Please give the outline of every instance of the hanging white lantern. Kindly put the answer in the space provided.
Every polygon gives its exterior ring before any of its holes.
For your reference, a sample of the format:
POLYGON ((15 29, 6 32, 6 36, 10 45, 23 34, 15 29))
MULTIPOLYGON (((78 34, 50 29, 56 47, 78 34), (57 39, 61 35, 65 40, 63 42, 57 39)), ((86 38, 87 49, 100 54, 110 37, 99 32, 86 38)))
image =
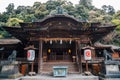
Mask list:
POLYGON ((52 44, 52 40, 50 40, 50 44, 52 44))
POLYGON ((72 43, 71 39, 69 43, 71 44, 72 43))
POLYGON ((62 44, 62 40, 60 40, 60 44, 62 44))
POLYGON ((84 59, 87 60, 91 60, 92 56, 91 58, 91 50, 89 49, 85 49, 84 52, 84 59))
POLYGON ((35 50, 28 50, 27 53, 27 60, 30 61, 34 61, 35 57, 35 50))

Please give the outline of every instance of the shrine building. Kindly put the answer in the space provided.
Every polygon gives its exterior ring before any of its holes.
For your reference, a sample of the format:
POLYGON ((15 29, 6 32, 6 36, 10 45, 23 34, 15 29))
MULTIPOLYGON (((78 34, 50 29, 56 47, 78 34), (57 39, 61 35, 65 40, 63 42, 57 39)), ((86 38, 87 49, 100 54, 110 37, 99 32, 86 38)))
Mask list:
MULTIPOLYGON (((27 71, 30 71, 31 66, 30 64, 31 62, 27 60, 27 50, 32 49, 36 50, 35 51, 34 67, 34 71, 38 74, 42 74, 51 73, 52 71, 53 66, 68 66, 68 73, 75 73, 82 74, 86 69, 86 62, 84 58, 84 50, 85 48, 89 48, 91 51, 91 60, 88 60, 88 69, 90 72, 94 74, 98 74, 100 70, 100 64, 104 59, 103 49, 111 50, 109 49, 111 49, 110 45, 109 47, 101 46, 95 46, 96 41, 97 42, 106 36, 113 32, 116 27, 117 26, 111 25, 102 25, 102 24, 98 22, 94 23, 92 22, 82 21, 71 16, 67 14, 61 13, 59 13, 55 14, 51 14, 49 15, 37 22, 20 23, 20 26, 18 27, 11 27, 3 26, 3 28, 7 31, 13 36, 17 39, 21 41, 17 42, 18 46, 13 43, 12 42, 10 46, 15 46, 11 48, 14 50, 15 48, 17 51, 17 61, 19 61, 21 62, 20 66, 27 65, 27 66, 29 70, 27 71)), ((8 44, 3 44, 2 43, 0 44, 4 47, 8 44)), ((4 60, 6 58, 2 56, 1 56, 4 60)), ((21 71, 24 75, 24 70, 23 72, 21 68, 21 71)), ((5 53, 9 53, 7 52, 2 52, 5 53)), ((119 54, 118 57, 120 56, 119 54)))

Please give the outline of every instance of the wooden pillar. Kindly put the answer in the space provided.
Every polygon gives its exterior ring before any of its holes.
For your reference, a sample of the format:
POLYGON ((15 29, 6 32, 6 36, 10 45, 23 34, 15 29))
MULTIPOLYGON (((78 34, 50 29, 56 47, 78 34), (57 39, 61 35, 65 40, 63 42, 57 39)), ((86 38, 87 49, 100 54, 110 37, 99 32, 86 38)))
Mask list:
POLYGON ((38 62, 38 73, 41 74, 42 72, 42 64, 43 62, 42 55, 43 43, 41 39, 39 42, 39 49, 38 62))
POLYGON ((75 49, 76 47, 75 53, 76 51, 76 62, 80 63, 79 62, 78 58, 79 56, 77 52, 79 51, 77 51, 78 49, 78 43, 77 40, 75 45, 76 45, 75 49))
POLYGON ((81 51, 80 46, 80 41, 78 41, 77 45, 78 43, 78 52, 79 56, 78 54, 79 58, 79 62, 80 66, 79 65, 80 69, 79 67, 79 72, 82 73, 82 58, 81 53, 80 49, 81 51))
POLYGON ((86 59, 86 70, 88 73, 88 61, 86 59))
POLYGON ((82 73, 82 56, 81 55, 82 55, 81 52, 82 51, 79 51, 80 53, 80 73, 82 73))
POLYGON ((31 64, 31 72, 34 72, 34 60, 31 64))

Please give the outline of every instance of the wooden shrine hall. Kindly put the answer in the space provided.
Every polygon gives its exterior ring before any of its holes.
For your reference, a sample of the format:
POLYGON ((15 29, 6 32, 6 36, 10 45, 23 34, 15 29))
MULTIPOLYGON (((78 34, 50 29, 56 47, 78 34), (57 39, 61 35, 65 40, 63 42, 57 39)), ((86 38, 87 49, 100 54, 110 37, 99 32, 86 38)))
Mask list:
POLYGON ((11 27, 3 26, 3 28, 15 37, 21 41, 21 45, 22 49, 17 48, 18 53, 19 51, 19 56, 17 56, 17 60, 20 61, 21 61, 21 65, 24 64, 28 64, 29 66, 29 61, 27 61, 27 50, 31 49, 35 49, 35 56, 34 65, 34 69, 38 74, 41 73, 51 73, 52 71, 52 67, 57 65, 68 66, 68 73, 81 73, 85 71, 85 61, 83 55, 83 47, 90 46, 94 47, 94 49, 92 49, 92 60, 88 62, 89 70, 94 73, 96 73, 96 68, 91 66, 94 66, 94 64, 99 65, 99 64, 104 58, 104 57, 101 50, 101 54, 98 54, 98 52, 99 48, 95 48, 93 44, 106 36, 111 33, 112 33, 116 26, 111 25, 103 25, 99 23, 92 23, 84 21, 81 21, 67 14, 59 13, 55 14, 52 14, 47 16, 43 19, 38 22, 20 23, 20 27, 11 27))

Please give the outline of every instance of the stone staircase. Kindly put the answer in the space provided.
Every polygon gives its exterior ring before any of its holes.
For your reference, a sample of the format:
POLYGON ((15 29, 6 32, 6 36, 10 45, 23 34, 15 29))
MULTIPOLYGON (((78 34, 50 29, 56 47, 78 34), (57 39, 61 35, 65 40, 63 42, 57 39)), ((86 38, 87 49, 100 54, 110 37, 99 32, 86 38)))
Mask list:
POLYGON ((44 62, 43 65, 42 71, 43 75, 45 73, 52 73, 53 71, 53 66, 67 66, 68 68, 68 74, 71 73, 69 74, 74 73, 79 73, 78 67, 76 63, 74 62, 44 62))

